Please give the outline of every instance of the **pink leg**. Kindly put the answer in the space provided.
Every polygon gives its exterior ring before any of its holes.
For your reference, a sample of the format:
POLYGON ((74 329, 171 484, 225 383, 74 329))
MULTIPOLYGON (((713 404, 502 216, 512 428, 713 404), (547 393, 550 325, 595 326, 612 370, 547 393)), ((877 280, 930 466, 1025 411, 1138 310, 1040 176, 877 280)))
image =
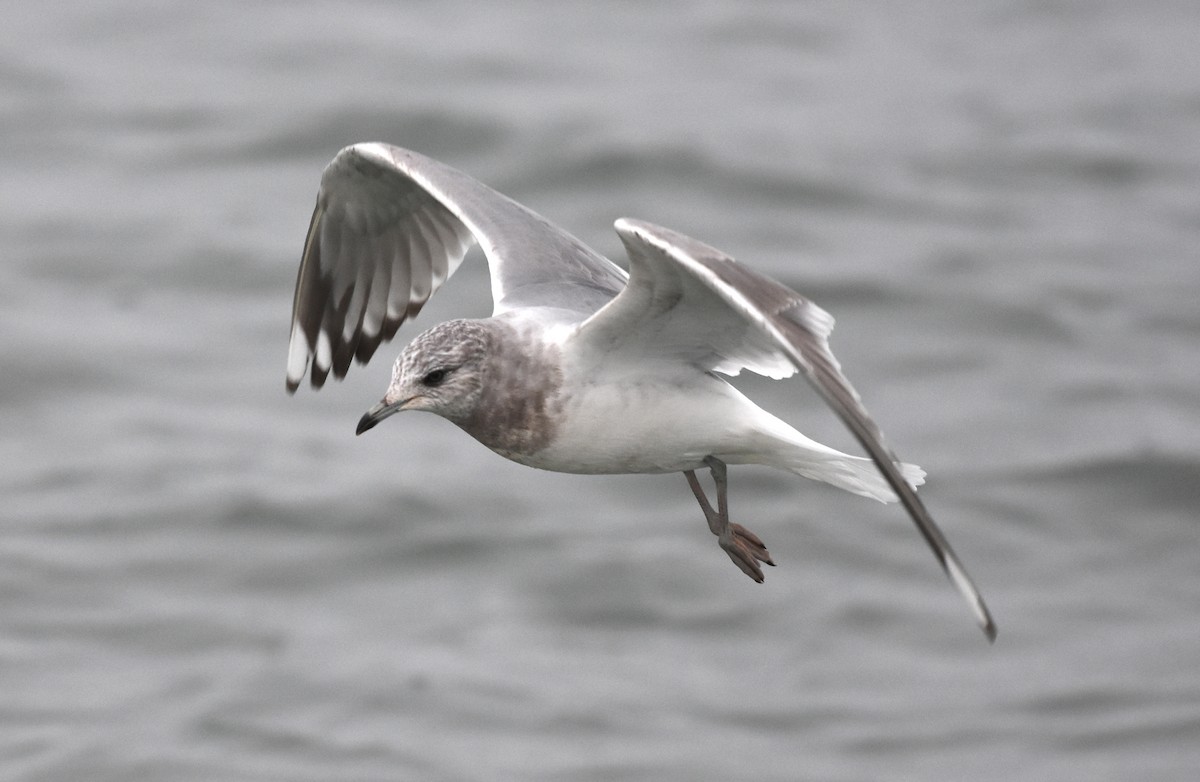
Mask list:
POLYGON ((711 532, 718 537, 719 545, 743 572, 757 582, 761 583, 765 579, 762 570, 758 563, 762 562, 771 566, 775 565, 761 540, 754 534, 739 524, 729 522, 728 512, 726 464, 709 455, 704 461, 709 468, 717 491, 717 510, 712 508, 694 471, 688 470, 684 474, 706 518, 711 532))

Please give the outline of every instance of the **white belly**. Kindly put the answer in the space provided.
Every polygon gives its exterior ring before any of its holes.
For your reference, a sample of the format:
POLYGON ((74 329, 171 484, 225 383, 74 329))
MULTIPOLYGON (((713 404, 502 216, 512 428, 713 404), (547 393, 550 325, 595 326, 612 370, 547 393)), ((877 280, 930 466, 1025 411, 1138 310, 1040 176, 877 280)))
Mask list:
POLYGON ((554 471, 576 473, 665 473, 701 468, 706 456, 740 450, 759 415, 767 415, 729 385, 717 379, 697 373, 686 385, 659 381, 597 385, 581 384, 562 408, 563 422, 550 445, 532 454, 505 455, 526 465, 554 471))

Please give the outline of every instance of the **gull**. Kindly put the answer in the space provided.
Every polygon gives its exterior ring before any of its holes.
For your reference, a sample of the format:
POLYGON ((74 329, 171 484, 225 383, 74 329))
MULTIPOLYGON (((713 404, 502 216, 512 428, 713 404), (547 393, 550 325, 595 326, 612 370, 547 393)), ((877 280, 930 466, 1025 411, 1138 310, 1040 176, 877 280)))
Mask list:
POLYGON ((487 258, 494 309, 490 318, 444 321, 416 337, 397 357, 384 398, 363 415, 356 428, 359 435, 399 411, 416 410, 440 414, 500 456, 534 468, 576 474, 683 473, 718 543, 738 568, 759 583, 764 577, 760 564, 775 565, 761 538, 728 518, 727 464, 765 464, 884 502, 900 500, 950 580, 964 596, 989 642, 997 630, 981 595, 916 492, 925 471, 896 459, 827 345, 834 318, 806 298, 700 241, 650 223, 622 217, 614 227, 629 256, 628 273, 538 214, 452 167, 398 146, 373 142, 346 146, 324 169, 295 288, 286 385, 293 394, 307 374, 318 389, 331 373, 343 379, 353 359, 363 364, 447 281, 476 242, 487 258), (871 457, 850 456, 814 441, 748 399, 723 378, 746 370, 778 380, 801 372, 871 457), (706 467, 715 487, 715 508, 695 474, 706 467))

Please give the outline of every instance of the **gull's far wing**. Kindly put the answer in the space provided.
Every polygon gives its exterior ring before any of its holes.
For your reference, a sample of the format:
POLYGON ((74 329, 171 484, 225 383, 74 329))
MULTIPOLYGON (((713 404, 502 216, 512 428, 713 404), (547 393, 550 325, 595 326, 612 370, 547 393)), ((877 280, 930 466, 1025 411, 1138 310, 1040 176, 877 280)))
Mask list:
POLYGON ((688 361, 706 369, 735 373, 740 367, 775 377, 787 376, 789 367, 801 371, 862 445, 903 504, 949 578, 964 596, 990 641, 997 631, 982 597, 913 488, 902 477, 880 431, 841 370, 827 343, 834 319, 793 290, 742 265, 716 249, 678 233, 640 221, 621 219, 614 225, 630 257, 630 279, 624 291, 580 326, 579 338, 603 350, 688 361))
POLYGON ((295 291, 287 370, 287 389, 293 393, 310 370, 312 386, 320 388, 331 370, 337 378, 344 377, 353 358, 365 364, 381 343, 392 338, 401 324, 416 314, 439 286, 454 272, 473 243, 480 244, 488 260, 495 314, 520 306, 552 306, 589 315, 624 288, 625 272, 537 214, 457 170, 411 151, 381 143, 361 143, 343 149, 325 169, 304 247, 295 291))

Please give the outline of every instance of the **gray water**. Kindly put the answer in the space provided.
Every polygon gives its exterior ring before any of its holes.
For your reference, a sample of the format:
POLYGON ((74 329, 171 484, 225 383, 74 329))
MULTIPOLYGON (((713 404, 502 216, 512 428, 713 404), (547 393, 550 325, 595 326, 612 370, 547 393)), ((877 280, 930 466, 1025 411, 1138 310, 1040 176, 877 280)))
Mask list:
MULTIPOLYGON (((4 3, 0 39, 0 236, 0 778, 16 780, 1193 780, 1200 765, 1200 5, 1188 2, 944 2, 892 3, 4 3), (807 294, 840 319, 832 345, 901 456, 930 471, 923 495, 989 599, 1001 631, 990 648, 901 511, 774 471, 739 468, 731 472, 732 512, 767 541, 779 564, 760 587, 739 574, 715 544, 681 476, 557 476, 506 463, 442 420, 413 413, 356 439, 357 417, 380 397, 398 345, 441 318, 489 312, 485 267, 475 255, 377 362, 318 392, 283 392, 291 288, 321 169, 342 145, 367 140, 393 141, 449 162, 537 209, 613 258, 624 260, 610 223, 624 214, 665 224, 714 244, 807 294)), ((854 444, 801 380, 740 385, 810 435, 847 449, 854 444)))

